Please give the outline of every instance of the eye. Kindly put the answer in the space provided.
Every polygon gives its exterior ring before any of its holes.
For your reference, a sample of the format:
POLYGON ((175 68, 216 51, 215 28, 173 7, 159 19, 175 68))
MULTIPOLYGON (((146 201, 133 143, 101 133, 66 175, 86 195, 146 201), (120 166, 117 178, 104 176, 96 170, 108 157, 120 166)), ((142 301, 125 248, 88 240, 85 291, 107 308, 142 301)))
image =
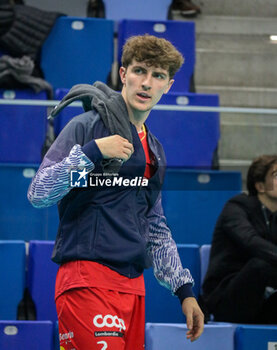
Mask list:
POLYGON ((133 70, 134 73, 137 74, 143 74, 144 72, 144 70, 140 67, 134 67, 133 70))
POLYGON ((166 75, 162 73, 158 72, 154 72, 153 74, 153 78, 154 77, 158 79, 164 80, 166 77, 166 75))

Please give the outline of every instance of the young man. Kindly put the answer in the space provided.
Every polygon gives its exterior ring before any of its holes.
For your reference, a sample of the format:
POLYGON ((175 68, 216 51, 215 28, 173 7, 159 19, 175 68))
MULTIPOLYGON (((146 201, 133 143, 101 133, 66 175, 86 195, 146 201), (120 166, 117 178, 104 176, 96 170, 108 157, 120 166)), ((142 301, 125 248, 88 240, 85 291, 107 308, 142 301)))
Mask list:
POLYGON ((208 269, 203 286, 203 299, 209 313, 213 314, 216 321, 221 321, 241 323, 277 323, 277 316, 276 312, 277 306, 277 234, 277 155, 266 155, 254 160, 248 171, 247 181, 248 195, 244 194, 237 195, 227 202, 217 222, 213 238, 208 269))
POLYGON ((161 145, 144 124, 151 110, 164 93, 168 92, 173 82, 173 77, 183 62, 182 56, 170 42, 147 35, 129 38, 124 47, 120 75, 123 86, 121 94, 114 92, 103 83, 74 86, 53 113, 57 114, 64 106, 76 99, 81 99, 87 112, 72 119, 62 131, 46 155, 29 189, 28 196, 33 205, 37 207, 47 206, 58 202, 60 223, 52 259, 60 265, 56 282, 56 299, 61 345, 65 349, 113 349, 142 350, 144 345, 144 291, 143 270, 153 264, 156 279, 179 297, 188 327, 187 338, 192 341, 198 338, 203 330, 203 315, 192 293, 192 278, 188 270, 182 268, 175 244, 166 223, 161 204, 160 186, 164 174, 165 156, 161 145), (81 169, 77 182, 90 172, 91 187, 70 188, 70 172, 81 169), (139 183, 131 183, 139 178, 139 183))

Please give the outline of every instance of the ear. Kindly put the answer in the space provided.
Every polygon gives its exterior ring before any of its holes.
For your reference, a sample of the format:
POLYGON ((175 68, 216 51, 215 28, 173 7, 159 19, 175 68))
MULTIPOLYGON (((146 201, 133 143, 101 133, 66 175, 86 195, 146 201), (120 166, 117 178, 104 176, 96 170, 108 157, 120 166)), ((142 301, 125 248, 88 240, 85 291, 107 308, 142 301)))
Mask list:
POLYGON ((174 82, 174 79, 170 79, 168 85, 168 86, 164 92, 166 95, 168 93, 170 89, 174 82))
POLYGON ((256 182, 255 185, 255 187, 258 193, 264 193, 265 191, 265 186, 263 182, 256 182))
POLYGON ((121 66, 119 70, 119 74, 121 79, 122 84, 125 85, 126 81, 126 76, 127 68, 126 68, 122 66, 121 66))

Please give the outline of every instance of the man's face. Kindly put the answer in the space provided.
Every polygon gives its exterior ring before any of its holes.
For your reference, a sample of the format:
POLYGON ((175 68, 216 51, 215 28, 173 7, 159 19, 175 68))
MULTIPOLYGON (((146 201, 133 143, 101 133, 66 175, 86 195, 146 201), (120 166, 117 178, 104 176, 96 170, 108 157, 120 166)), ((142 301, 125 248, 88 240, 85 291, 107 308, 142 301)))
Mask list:
POLYGON ((277 200, 277 164, 274 164, 267 173, 265 179, 266 180, 262 183, 260 183, 261 185, 260 191, 269 198, 273 200, 277 200))
POLYGON ((274 164, 268 172, 265 179, 265 188, 267 195, 273 198, 277 199, 277 164, 274 164))
POLYGON ((123 84, 122 95, 129 109, 131 109, 134 113, 139 112, 149 112, 158 102, 163 94, 168 92, 174 81, 173 79, 169 79, 169 75, 167 70, 158 67, 148 66, 145 63, 133 61, 127 68, 121 67, 120 72, 121 79, 123 84))

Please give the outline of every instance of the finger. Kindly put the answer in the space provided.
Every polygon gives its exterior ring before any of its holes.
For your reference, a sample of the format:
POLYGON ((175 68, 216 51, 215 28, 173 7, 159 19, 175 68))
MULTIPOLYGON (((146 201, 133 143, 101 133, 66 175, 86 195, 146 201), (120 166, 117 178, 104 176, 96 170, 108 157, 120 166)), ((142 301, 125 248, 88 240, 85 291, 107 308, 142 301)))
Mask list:
POLYGON ((123 152, 121 156, 120 155, 120 159, 124 160, 122 161, 125 162, 130 158, 128 154, 127 156, 127 154, 123 152))
POLYGON ((123 152, 128 153, 126 154, 132 155, 134 151, 134 150, 135 149, 131 148, 124 147, 123 150, 123 152))
POLYGON ((194 336, 195 340, 199 338, 201 335, 203 331, 203 328, 201 327, 196 327, 195 331, 194 332, 194 336))
POLYGON ((195 335, 192 333, 188 334, 187 334, 186 338, 192 342, 195 340, 196 340, 195 335))
POLYGON ((124 144, 123 147, 123 151, 126 152, 131 155, 134 151, 133 145, 129 143, 128 144, 124 144))
POLYGON ((132 152, 128 150, 129 151, 124 150, 123 153, 123 157, 126 158, 127 161, 131 156, 132 154, 132 152))
POLYGON ((203 331, 203 328, 205 328, 200 325, 196 325, 192 331, 191 335, 190 340, 193 341, 197 340, 201 335, 203 331))
POLYGON ((189 331, 190 329, 190 332, 193 328, 193 323, 192 314, 190 313, 189 312, 186 316, 187 322, 187 327, 189 331))
POLYGON ((191 338, 190 336, 190 341, 192 342, 196 340, 200 337, 200 334, 196 335, 197 334, 192 334, 191 338))
POLYGON ((186 338, 189 339, 193 336, 192 331, 188 331, 186 334, 186 338))
POLYGON ((133 152, 134 150, 133 145, 129 142, 126 140, 126 142, 124 142, 124 147, 127 148, 133 152))

